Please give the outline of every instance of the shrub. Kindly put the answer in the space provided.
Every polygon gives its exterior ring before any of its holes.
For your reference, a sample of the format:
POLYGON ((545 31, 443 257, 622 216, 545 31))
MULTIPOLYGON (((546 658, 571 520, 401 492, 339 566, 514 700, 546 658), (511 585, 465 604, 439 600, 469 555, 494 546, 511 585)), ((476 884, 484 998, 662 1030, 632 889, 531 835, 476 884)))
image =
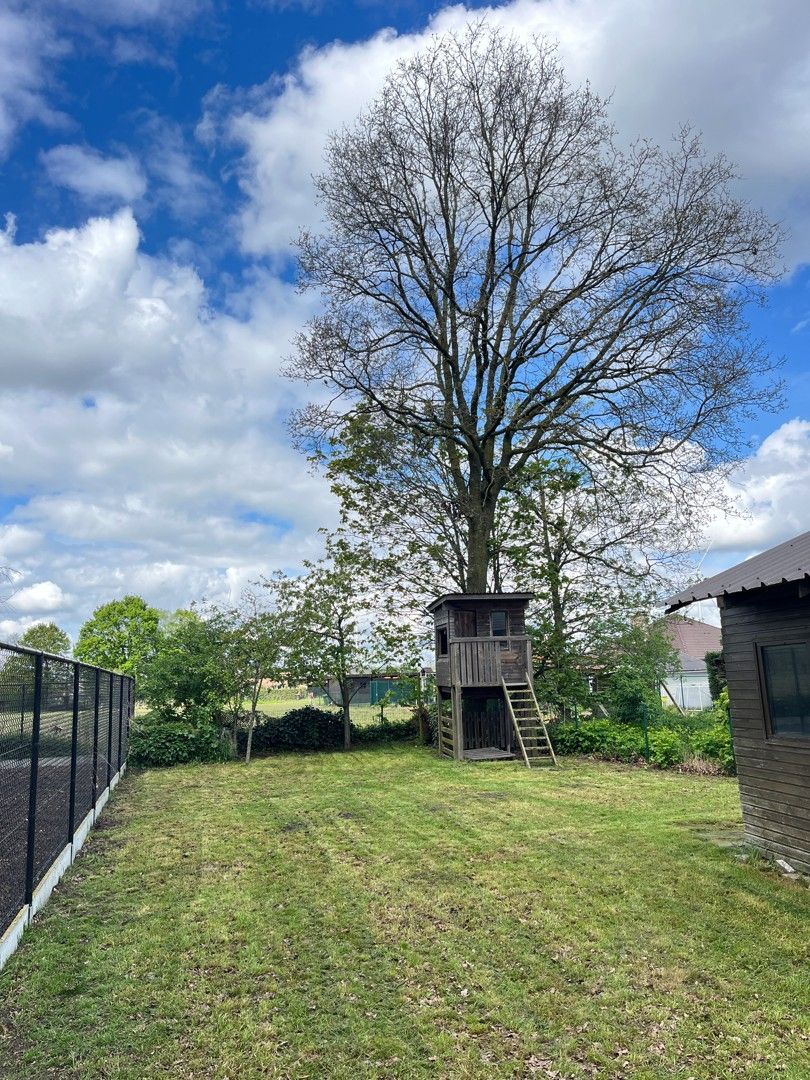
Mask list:
POLYGON ((644 740, 642 729, 627 724, 618 724, 608 719, 597 719, 582 722, 578 725, 568 722, 555 724, 550 729, 550 735, 556 752, 561 754, 572 753, 595 754, 608 759, 629 762, 643 758, 644 740))
MULTIPOLYGON (((438 709, 437 705, 434 701, 433 703, 423 704, 421 708, 426 720, 426 739, 428 745, 438 746, 438 709)), ((416 725, 418 731, 418 711, 415 707, 413 711, 413 720, 416 725)))
POLYGON ((670 768, 684 760, 684 743, 677 731, 666 729, 659 729, 649 732, 650 762, 660 768, 670 768))
POLYGON ((129 759, 135 765, 156 767, 197 762, 214 762, 228 760, 230 756, 230 749, 220 738, 218 728, 208 713, 204 711, 190 711, 184 714, 177 714, 155 711, 136 719, 130 732, 129 759))
MULTIPOLYGON (((305 750, 325 750, 342 748, 344 740, 343 717, 339 711, 327 710, 309 706, 291 710, 279 718, 271 717, 260 718, 253 735, 253 752, 269 752, 305 750)), ((413 719, 360 726, 352 724, 351 737, 353 745, 410 740, 416 736, 417 728, 413 719)), ((239 750, 244 751, 246 732, 239 731, 239 750)))
POLYGON ((628 667, 619 667, 611 678, 608 694, 608 709, 613 720, 625 724, 638 724, 646 707, 650 719, 654 719, 661 710, 660 697, 654 694, 636 671, 628 667))
MULTIPOLYGON (((321 709, 308 705, 291 710, 279 717, 265 717, 260 719, 254 731, 253 748, 255 752, 268 751, 334 749, 343 745, 343 718, 339 711, 321 709)), ((240 732, 240 748, 244 749, 245 732, 240 732)))
POLYGON ((731 733, 727 723, 723 721, 717 723, 701 732, 696 732, 691 741, 691 750, 699 756, 719 763, 726 772, 733 773, 735 769, 735 764, 731 733))
MULTIPOLYGON (((683 725, 673 718, 673 726, 665 726, 665 716, 658 717, 657 726, 650 728, 649 735, 650 763, 660 768, 671 768, 682 765, 687 757, 690 765, 701 759, 707 765, 699 771, 708 772, 720 770, 734 772, 734 762, 731 736, 726 720, 718 721, 716 711, 708 711, 700 715, 703 727, 698 729, 683 725), (717 770, 710 768, 716 762, 717 770)), ((643 760, 645 750, 643 729, 638 725, 620 723, 607 719, 592 719, 579 723, 563 722, 552 725, 549 730, 555 752, 561 755, 573 753, 595 755, 605 759, 627 762, 643 760)))
POLYGON ((713 701, 717 701, 721 694, 727 687, 724 654, 721 650, 706 652, 705 657, 710 694, 713 701))
POLYGON ((412 741, 418 734, 418 726, 413 718, 403 720, 360 726, 352 725, 351 732, 352 743, 357 745, 381 742, 412 741))

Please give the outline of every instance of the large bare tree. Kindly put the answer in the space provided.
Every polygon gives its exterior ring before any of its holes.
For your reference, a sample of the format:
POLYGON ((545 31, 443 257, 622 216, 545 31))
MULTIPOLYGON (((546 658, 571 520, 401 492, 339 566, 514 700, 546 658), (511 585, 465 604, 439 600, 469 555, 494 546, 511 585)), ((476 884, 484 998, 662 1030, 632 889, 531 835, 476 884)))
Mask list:
POLYGON ((687 130, 665 149, 642 140, 624 149, 607 119, 606 103, 588 88, 570 88, 552 47, 540 39, 528 44, 478 23, 462 34, 438 37, 425 51, 399 64, 376 100, 352 126, 332 136, 317 187, 327 227, 321 234, 303 234, 299 250, 302 285, 320 291, 324 307, 297 341, 290 374, 326 386, 328 395, 296 415, 295 426, 303 444, 336 434, 364 409, 389 423, 392 438, 417 436, 439 444, 453 484, 453 511, 465 522, 464 589, 485 590, 498 500, 537 455, 598 458, 633 469, 672 455, 687 442, 712 465, 732 455, 741 414, 758 406, 769 362, 747 332, 743 309, 774 276, 779 230, 733 194, 734 168, 722 157, 708 157, 687 130))

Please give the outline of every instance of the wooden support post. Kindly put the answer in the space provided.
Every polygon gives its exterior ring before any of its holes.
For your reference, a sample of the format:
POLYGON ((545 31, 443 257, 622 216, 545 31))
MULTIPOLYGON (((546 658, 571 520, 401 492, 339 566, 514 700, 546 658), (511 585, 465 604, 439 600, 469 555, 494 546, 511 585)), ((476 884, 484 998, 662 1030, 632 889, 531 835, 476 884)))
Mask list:
POLYGON ((462 713, 462 692, 460 687, 454 685, 451 690, 452 720, 454 754, 455 760, 462 760, 464 756, 463 722, 462 713))

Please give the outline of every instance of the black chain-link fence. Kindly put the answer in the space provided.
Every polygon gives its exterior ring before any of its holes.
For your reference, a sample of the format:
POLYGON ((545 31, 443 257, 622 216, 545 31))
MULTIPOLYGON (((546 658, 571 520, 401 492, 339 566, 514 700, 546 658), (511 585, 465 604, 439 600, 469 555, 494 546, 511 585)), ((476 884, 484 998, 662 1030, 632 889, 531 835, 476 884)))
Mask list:
POLYGON ((78 846, 97 806, 126 760, 129 728, 134 704, 133 679, 78 662, 0 643, 0 937, 33 900, 37 887, 69 845, 78 846))

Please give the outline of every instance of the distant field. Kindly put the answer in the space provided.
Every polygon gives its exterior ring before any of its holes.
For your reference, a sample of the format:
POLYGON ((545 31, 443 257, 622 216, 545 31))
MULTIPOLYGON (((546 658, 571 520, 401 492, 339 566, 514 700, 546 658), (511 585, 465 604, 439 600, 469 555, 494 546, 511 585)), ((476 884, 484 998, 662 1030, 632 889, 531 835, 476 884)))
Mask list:
MULTIPOLYGON (((327 698, 318 695, 311 697, 307 694, 282 696, 280 691, 271 691, 267 694, 263 694, 258 703, 259 711, 269 716, 280 717, 290 710, 307 706, 329 709, 337 708, 327 698)), ((353 704, 351 709, 352 721, 359 725, 375 724, 380 722, 380 706, 353 704)), ((386 720, 392 722, 411 718, 411 706, 385 705, 384 714, 386 720)))

